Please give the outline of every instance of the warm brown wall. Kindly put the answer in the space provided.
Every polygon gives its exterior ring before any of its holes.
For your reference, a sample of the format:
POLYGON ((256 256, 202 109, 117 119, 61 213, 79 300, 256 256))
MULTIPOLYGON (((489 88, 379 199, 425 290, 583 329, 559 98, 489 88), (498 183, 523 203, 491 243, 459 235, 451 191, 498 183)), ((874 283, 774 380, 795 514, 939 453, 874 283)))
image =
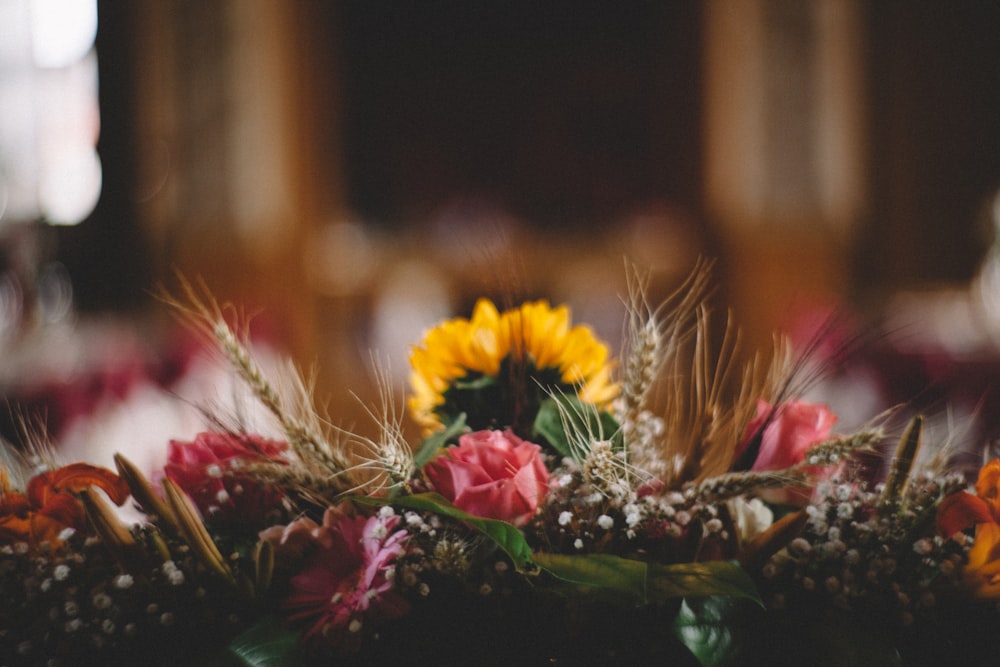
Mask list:
MULTIPOLYGON (((322 357, 351 377, 363 371, 372 284, 363 284, 348 295, 323 293, 306 263, 329 224, 356 218, 372 235, 381 273, 408 252, 449 270, 455 257, 432 254, 438 244, 427 221, 455 196, 484 196, 519 221, 514 241, 546 248, 545 259, 513 249, 528 293, 561 296, 567 277, 596 258, 620 268, 622 250, 654 249, 678 266, 696 252, 722 256, 728 296, 744 303, 739 314, 763 335, 783 314, 788 289, 804 287, 860 300, 924 280, 961 280, 973 272, 980 250, 973 228, 978 205, 1000 181, 1000 42, 994 35, 1000 12, 994 2, 817 1, 809 6, 856 6, 860 124, 863 153, 856 160, 863 204, 849 234, 823 239, 792 215, 767 234, 722 221, 704 190, 711 140, 702 123, 720 108, 706 108, 704 54, 721 45, 706 42, 707 2, 636 3, 629 17, 615 3, 404 3, 351 0, 334 3, 235 0, 213 3, 142 0, 100 3, 100 56, 105 192, 96 213, 79 227, 54 233, 77 290, 77 304, 86 312, 144 303, 146 290, 177 267, 190 275, 204 275, 218 294, 267 309, 305 364, 322 357), (469 6, 510 7, 510 16, 478 17, 469 6), (246 211, 247 200, 270 205, 263 220, 246 211), (257 144, 268 150, 249 160, 233 157, 257 144)), ((466 263, 451 279, 462 288, 475 289, 492 275, 466 263)), ((773 16, 798 8, 794 0, 750 0, 773 16)))
POLYGON ((867 3, 868 50, 867 55, 871 103, 871 214, 864 229, 854 271, 856 284, 880 291, 930 282, 965 281, 972 275, 983 252, 983 238, 977 226, 988 197, 1000 186, 1000 39, 996 39, 1000 18, 999 3, 977 0, 946 3, 879 0, 867 3))

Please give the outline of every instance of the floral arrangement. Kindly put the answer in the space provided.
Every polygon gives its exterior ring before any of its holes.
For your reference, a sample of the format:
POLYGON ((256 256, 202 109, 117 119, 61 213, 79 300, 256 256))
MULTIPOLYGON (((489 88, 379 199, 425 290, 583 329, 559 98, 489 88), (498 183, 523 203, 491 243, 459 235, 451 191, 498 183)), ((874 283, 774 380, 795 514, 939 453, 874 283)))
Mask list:
POLYGON ((657 309, 647 305, 643 279, 634 279, 625 326, 625 347, 617 361, 588 327, 572 324, 568 309, 537 301, 504 311, 481 299, 470 316, 440 323, 413 350, 409 412, 424 431, 420 442, 409 443, 388 387, 373 412, 380 434, 369 440, 331 426, 315 413, 306 383, 295 377, 282 393, 263 373, 219 308, 190 288, 180 310, 214 339, 230 364, 280 426, 281 437, 269 437, 219 419, 191 442, 171 441, 164 469, 144 472, 120 455, 114 472, 85 463, 43 467, 8 454, 0 484, 0 665, 111 664, 277 665, 282 664, 760 664, 928 664, 996 656, 1000 583, 1000 461, 988 462, 972 486, 940 457, 917 469, 923 421, 916 416, 897 439, 884 420, 858 432, 838 435, 830 408, 803 400, 803 367, 780 341, 770 353, 740 361, 737 331, 728 325, 714 354, 707 299, 708 271, 700 266, 674 296, 657 309), (142 511, 142 521, 127 523, 114 507, 130 504, 142 511))

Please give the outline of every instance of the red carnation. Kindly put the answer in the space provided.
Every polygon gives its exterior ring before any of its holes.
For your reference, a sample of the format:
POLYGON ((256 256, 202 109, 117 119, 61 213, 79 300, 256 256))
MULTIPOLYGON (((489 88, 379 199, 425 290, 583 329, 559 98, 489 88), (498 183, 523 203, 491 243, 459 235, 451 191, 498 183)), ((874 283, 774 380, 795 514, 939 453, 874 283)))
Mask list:
POLYGON ((205 518, 213 523, 258 525, 265 516, 279 508, 284 494, 279 488, 261 483, 248 470, 248 464, 260 462, 287 463, 282 455, 287 449, 287 443, 268 439, 258 435, 205 432, 197 435, 193 442, 169 441, 168 463, 164 467, 165 474, 182 488, 192 499, 205 518))

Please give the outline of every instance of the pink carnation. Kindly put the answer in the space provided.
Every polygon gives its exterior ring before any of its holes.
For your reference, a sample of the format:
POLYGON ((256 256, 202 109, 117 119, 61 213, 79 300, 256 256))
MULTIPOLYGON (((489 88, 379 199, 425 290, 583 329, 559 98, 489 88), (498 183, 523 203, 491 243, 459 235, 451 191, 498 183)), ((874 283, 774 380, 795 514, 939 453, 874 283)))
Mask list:
MULTIPOLYGON (((351 518, 332 508, 326 511, 322 526, 302 524, 317 547, 307 559, 300 573, 291 578, 291 591, 282 606, 292 623, 305 622, 307 626, 305 633, 306 641, 319 641, 341 651, 357 650, 365 623, 401 617, 409 611, 409 604, 394 588, 396 559, 404 554, 408 533, 404 530, 394 531, 400 520, 398 515, 356 516, 351 518)), ((289 536, 306 534, 293 529, 289 536)))
POLYGON ((179 485, 192 499, 202 514, 214 522, 247 524, 256 523, 279 506, 283 494, 278 489, 259 483, 246 469, 246 464, 265 461, 285 463, 282 454, 288 448, 286 443, 267 439, 258 435, 204 432, 197 435, 193 442, 169 441, 168 461, 164 468, 164 474, 179 485))
POLYGON ((447 449, 425 467, 426 476, 440 493, 462 510, 476 516, 503 520, 519 525, 525 524, 533 515, 544 498, 548 487, 548 472, 542 459, 540 446, 520 439, 509 431, 487 430, 460 436, 458 446, 447 449))
POLYGON ((808 449, 829 437, 832 428, 838 419, 827 405, 797 400, 786 401, 776 408, 767 402, 760 399, 757 406, 757 416, 747 425, 740 451, 744 450, 751 439, 764 427, 759 451, 751 470, 758 471, 784 469, 802 462, 808 449))

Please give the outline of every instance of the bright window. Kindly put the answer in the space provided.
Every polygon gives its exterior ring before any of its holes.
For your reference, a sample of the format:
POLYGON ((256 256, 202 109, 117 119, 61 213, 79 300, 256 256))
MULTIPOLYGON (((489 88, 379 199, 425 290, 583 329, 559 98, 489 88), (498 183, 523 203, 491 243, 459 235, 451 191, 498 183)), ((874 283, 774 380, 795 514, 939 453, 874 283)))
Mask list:
POLYGON ((0 224, 43 220, 52 224, 78 224, 91 213, 101 192, 102 172, 96 148, 100 128, 97 63, 94 45, 97 28, 97 0, 0 0, 0 224))

